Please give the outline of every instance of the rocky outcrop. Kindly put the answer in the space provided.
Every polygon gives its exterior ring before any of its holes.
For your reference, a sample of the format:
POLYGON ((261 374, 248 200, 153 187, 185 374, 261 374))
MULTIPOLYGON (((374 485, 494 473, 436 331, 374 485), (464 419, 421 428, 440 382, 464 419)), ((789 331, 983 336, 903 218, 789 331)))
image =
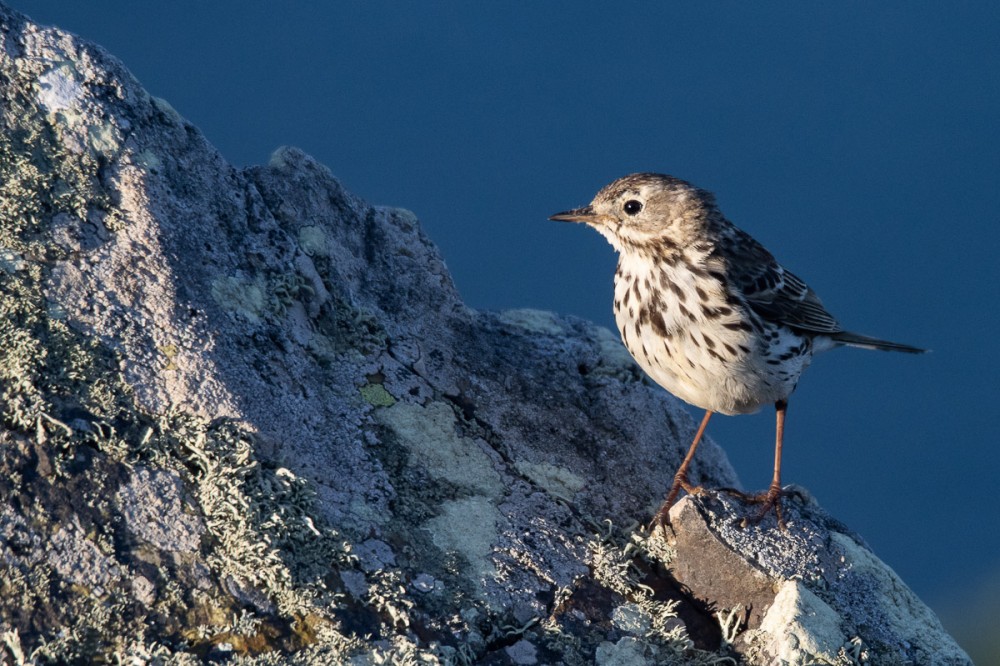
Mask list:
POLYGON ((725 493, 708 493, 683 499, 671 511, 672 527, 666 540, 675 551, 668 565, 672 576, 690 596, 728 611, 717 616, 723 626, 723 639, 751 663, 774 664, 837 663, 908 664, 968 663, 968 659, 941 629, 936 617, 891 570, 878 560, 860 537, 824 512, 802 488, 792 488, 784 506, 789 520, 785 532, 766 525, 747 525, 757 512, 725 493))
MULTIPOLYGON (((686 413, 659 388, 648 385, 612 333, 584 321, 537 311, 477 312, 464 306, 435 247, 409 211, 372 206, 347 192, 329 171, 296 149, 280 149, 266 166, 236 170, 165 102, 148 96, 121 64, 97 47, 56 29, 40 27, 0 4, 0 590, 0 650, 7 661, 133 660, 352 663, 769 663, 772 658, 882 663, 967 663, 934 617, 861 542, 805 502, 784 533, 771 522, 738 533, 719 528, 741 508, 714 495, 681 504, 674 545, 637 527, 654 509, 694 429, 686 413), (745 590, 717 584, 711 572, 719 563, 756 583, 745 590), (713 560, 685 543, 712 543, 713 560), (783 554, 778 566, 761 557, 775 549, 783 554)), ((691 476, 706 485, 737 485, 722 451, 706 442, 691 476)))

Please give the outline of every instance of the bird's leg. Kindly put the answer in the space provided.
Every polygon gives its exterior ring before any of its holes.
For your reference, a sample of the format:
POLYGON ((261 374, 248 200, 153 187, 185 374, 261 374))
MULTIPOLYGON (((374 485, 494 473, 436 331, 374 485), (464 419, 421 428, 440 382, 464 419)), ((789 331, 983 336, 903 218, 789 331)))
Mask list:
POLYGON ((775 403, 776 413, 776 441, 773 479, 767 492, 760 494, 750 500, 763 505, 758 514, 751 522, 760 522, 773 507, 776 514, 780 528, 785 530, 785 526, 781 506, 781 497, 783 493, 782 489, 780 472, 785 414, 787 409, 787 400, 780 400, 775 403))
POLYGON ((669 525, 669 510, 675 501, 681 489, 690 494, 697 494, 702 488, 690 486, 687 477, 687 471, 713 412, 707 410, 704 416, 686 455, 676 473, 671 487, 663 504, 656 514, 650 526, 650 531, 658 525, 669 525))

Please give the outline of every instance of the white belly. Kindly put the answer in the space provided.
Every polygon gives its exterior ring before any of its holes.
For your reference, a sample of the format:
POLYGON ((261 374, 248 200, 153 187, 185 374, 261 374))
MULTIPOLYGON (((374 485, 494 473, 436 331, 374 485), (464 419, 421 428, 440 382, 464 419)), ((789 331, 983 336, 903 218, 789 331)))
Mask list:
POLYGON ((751 413, 762 407, 787 398, 794 389, 799 377, 811 360, 811 343, 789 329, 760 321, 760 330, 739 328, 739 322, 749 316, 706 289, 700 290, 709 297, 704 299, 695 290, 693 274, 675 269, 670 277, 677 289, 657 289, 658 283, 625 271, 626 279, 616 279, 615 316, 624 343, 643 370, 656 382, 678 398, 700 408, 729 415, 751 413), (718 314, 716 306, 724 306, 724 314, 718 314), (655 289, 658 299, 648 294, 655 289), (795 349, 803 349, 801 353, 788 353, 795 349))

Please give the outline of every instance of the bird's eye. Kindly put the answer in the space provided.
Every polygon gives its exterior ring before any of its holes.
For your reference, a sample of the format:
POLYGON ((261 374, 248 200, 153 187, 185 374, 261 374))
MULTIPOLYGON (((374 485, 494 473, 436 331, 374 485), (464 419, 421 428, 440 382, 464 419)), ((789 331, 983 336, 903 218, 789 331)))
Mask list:
POLYGON ((623 209, 626 214, 633 216, 640 212, 642 208, 642 203, 636 200, 629 200, 624 203, 623 209))

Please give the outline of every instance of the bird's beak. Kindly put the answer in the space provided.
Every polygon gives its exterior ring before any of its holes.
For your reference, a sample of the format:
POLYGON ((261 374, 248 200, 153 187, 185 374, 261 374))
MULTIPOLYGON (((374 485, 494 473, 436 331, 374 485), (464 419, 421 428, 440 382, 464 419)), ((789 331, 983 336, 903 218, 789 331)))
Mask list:
POLYGON ((550 220, 556 221, 593 223, 597 221, 598 216, 590 205, 554 214, 549 217, 550 220))

